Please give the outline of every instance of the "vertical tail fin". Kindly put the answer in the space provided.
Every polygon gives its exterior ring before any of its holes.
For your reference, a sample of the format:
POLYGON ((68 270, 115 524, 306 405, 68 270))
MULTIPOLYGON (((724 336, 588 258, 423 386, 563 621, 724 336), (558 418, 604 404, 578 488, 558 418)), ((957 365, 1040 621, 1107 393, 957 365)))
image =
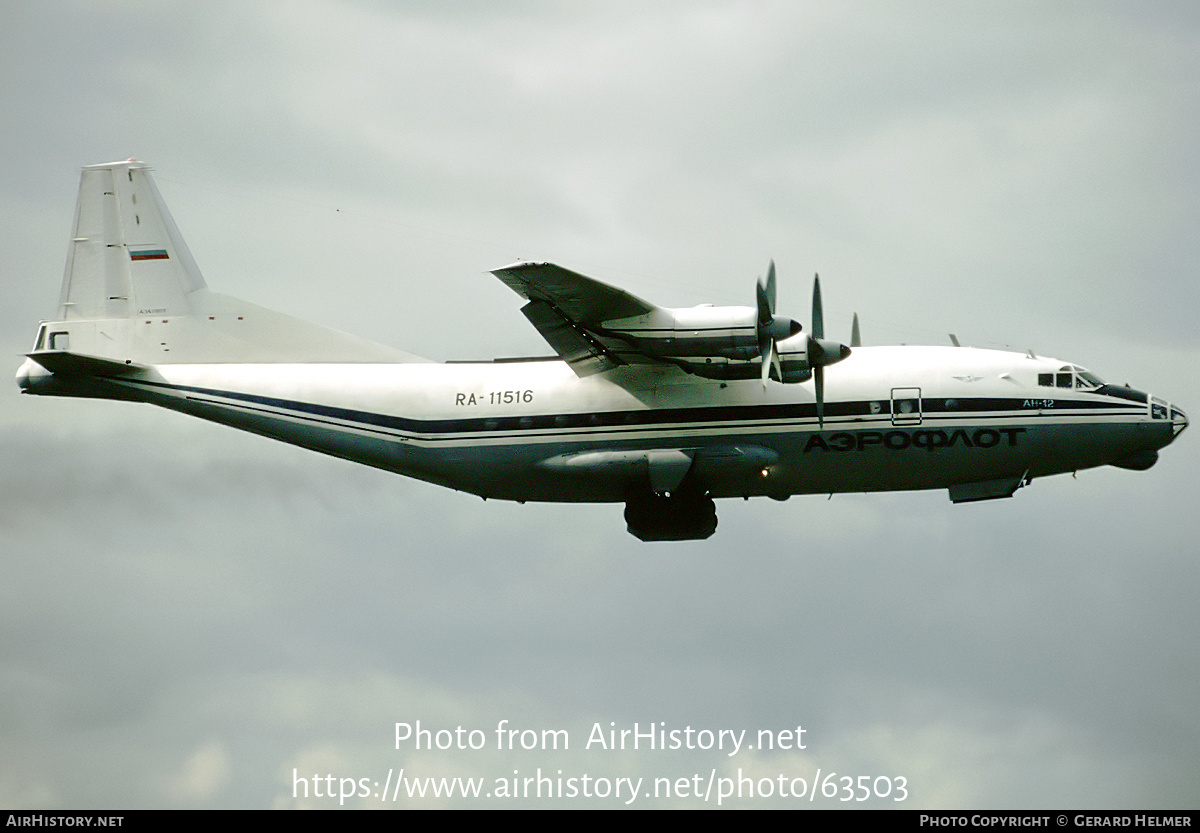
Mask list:
MULTIPOLYGON (((224 363, 344 363, 416 361, 420 358, 209 290, 144 163, 132 160, 83 167, 72 235, 60 297, 58 320, 41 323, 32 356, 38 368, 66 376, 111 375, 111 361, 119 366, 224 363), (74 353, 74 359, 44 353, 74 353)), ((35 393, 34 376, 43 372, 25 365, 23 389, 35 393)))
POLYGON ((193 312, 188 294, 206 285, 144 163, 131 160, 84 167, 82 172, 74 226, 60 298, 61 320, 123 318, 138 314, 185 315, 193 312))

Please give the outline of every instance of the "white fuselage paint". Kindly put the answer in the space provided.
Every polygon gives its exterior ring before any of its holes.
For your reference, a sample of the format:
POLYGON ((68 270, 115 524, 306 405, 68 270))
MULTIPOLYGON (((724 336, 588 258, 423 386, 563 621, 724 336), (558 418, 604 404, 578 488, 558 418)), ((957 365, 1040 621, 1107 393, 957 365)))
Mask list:
POLYGON ((1060 361, 1000 351, 928 347, 851 347, 824 340, 819 285, 814 278, 812 332, 774 313, 774 265, 751 307, 664 308, 552 263, 520 262, 493 272, 526 302, 521 311, 560 358, 556 360, 442 364, 430 362, 209 290, 144 162, 129 160, 84 167, 56 320, 44 321, 16 380, 25 393, 147 402, 319 451, 482 496, 522 501, 624 502, 627 529, 643 541, 695 540, 712 535, 718 522, 712 498, 945 488, 955 502, 1007 497, 1032 478, 1107 464, 1144 470, 1188 423, 1181 410, 1132 390, 1110 386, 1060 361))
MULTIPOLYGON (((170 364, 154 366, 152 375, 104 381, 133 398, 362 463, 487 497, 526 501, 620 501, 647 483, 647 456, 682 452, 683 467, 714 497, 944 488, 989 481, 1027 482, 1030 478, 1122 461, 1166 446, 1187 423, 1182 411, 1080 389, 1039 386, 1038 375, 1060 370, 1063 361, 1008 352, 948 347, 864 347, 827 372, 824 425, 818 425, 811 383, 763 386, 758 380, 721 382, 688 375, 670 367, 637 366, 581 378, 558 360, 504 363, 291 364, 170 364)), ((17 378, 31 394, 52 376, 29 361, 17 378)))

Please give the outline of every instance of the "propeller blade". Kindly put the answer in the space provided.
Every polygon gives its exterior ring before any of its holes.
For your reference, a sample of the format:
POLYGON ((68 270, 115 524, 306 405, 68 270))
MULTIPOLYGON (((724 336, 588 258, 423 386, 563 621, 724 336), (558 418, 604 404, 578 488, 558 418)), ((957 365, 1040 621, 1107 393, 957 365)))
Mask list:
MULTIPOLYGON (((823 339, 823 312, 819 279, 819 275, 814 277, 812 327, 807 343, 808 362, 813 372, 813 376, 819 426, 823 429, 824 405, 824 366, 842 361, 850 355, 851 348, 835 341, 823 339)), ((857 344, 857 316, 855 316, 853 341, 857 344)))
POLYGON ((765 390, 773 366, 776 379, 783 381, 782 367, 777 342, 797 335, 803 329, 799 323, 787 317, 775 315, 776 295, 776 274, 775 265, 772 259, 769 264, 766 281, 759 280, 756 288, 757 318, 757 329, 763 385, 765 390))
POLYGON ((813 375, 819 428, 823 428, 824 404, 824 365, 818 365, 813 368, 813 375))
POLYGON ((768 275, 765 290, 766 296, 770 311, 773 315, 776 307, 776 285, 775 266, 773 258, 769 263, 768 275))
POLYGON ((819 427, 823 429, 824 403, 824 353, 818 340, 823 338, 823 308, 818 274, 814 274, 814 280, 812 310, 812 322, 810 336, 808 342, 809 359, 813 369, 813 377, 819 427))
POLYGON ((778 363, 778 355, 775 349, 774 339, 768 337, 760 338, 760 351, 761 373, 762 383, 764 392, 766 390, 772 362, 778 363))
POLYGON ((756 297, 759 327, 760 331, 771 323, 774 316, 776 298, 775 267, 772 259, 769 266, 765 287, 761 279, 757 285, 757 293, 756 297))
POLYGON ((823 315, 819 279, 819 275, 814 275, 814 281, 812 315, 812 326, 810 334, 812 339, 821 339, 824 337, 823 332, 823 315))
POLYGON ((859 320, 856 311, 853 316, 852 325, 852 329, 850 345, 852 348, 861 346, 861 341, 859 324, 859 320))

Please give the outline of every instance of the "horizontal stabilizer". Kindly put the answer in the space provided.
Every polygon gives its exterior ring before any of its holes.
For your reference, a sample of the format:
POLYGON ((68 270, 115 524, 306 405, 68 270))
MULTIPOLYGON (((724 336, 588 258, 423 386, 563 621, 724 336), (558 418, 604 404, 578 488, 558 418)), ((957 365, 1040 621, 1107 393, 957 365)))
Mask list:
POLYGON ((209 290, 155 184, 148 164, 130 160, 84 167, 82 171, 72 237, 69 247, 57 320, 44 322, 36 345, 52 347, 55 354, 75 350, 72 356, 30 357, 51 372, 113 377, 124 360, 149 367, 170 364, 260 363, 392 363, 422 360, 417 357, 209 290), (89 357, 94 361, 114 361, 111 366, 83 364, 89 357))
POLYGON ((46 369, 57 374, 114 377, 135 375, 148 370, 146 366, 126 361, 120 361, 94 356, 58 350, 47 350, 25 354, 31 359, 46 369))

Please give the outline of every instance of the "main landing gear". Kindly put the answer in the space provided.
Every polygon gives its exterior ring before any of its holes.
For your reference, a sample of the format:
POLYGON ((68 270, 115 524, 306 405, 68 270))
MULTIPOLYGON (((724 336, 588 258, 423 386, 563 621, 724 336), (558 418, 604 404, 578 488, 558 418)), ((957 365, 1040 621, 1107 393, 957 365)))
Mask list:
POLYGON ((714 533, 717 526, 715 503, 706 493, 684 489, 668 495, 660 495, 649 491, 630 498, 626 504, 624 515, 629 533, 643 541, 673 541, 706 539, 714 533))

